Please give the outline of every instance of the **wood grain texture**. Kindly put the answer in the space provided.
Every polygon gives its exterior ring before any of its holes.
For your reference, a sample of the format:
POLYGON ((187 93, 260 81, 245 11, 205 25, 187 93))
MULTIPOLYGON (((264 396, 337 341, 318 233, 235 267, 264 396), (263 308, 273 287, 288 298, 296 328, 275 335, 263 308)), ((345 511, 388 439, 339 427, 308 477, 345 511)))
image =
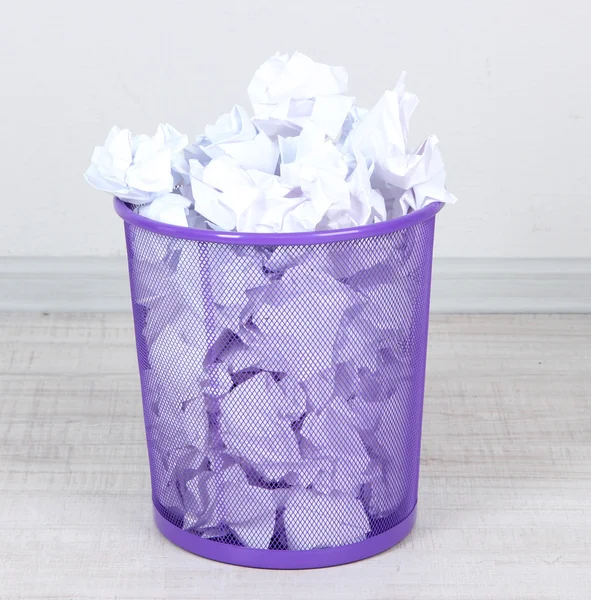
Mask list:
POLYGON ((411 535, 396 548, 360 563, 328 569, 297 572, 264 571, 225 565, 199 558, 172 545, 159 534, 152 522, 148 471, 131 318, 128 314, 0 314, 0 599, 146 599, 359 600, 589 600, 591 592, 591 315, 435 316, 432 320, 426 395, 418 523, 411 535))

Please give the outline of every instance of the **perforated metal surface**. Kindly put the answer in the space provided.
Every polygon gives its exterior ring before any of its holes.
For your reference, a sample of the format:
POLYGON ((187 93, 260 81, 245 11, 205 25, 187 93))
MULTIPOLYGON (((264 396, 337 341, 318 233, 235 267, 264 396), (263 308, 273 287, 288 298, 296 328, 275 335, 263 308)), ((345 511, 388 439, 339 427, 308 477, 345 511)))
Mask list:
POLYGON ((170 237, 125 223, 130 277, 154 504, 164 518, 180 528, 222 544, 295 551, 349 545, 390 529, 406 518, 416 505, 434 222, 434 218, 386 235, 313 245, 266 246, 221 244, 170 237))

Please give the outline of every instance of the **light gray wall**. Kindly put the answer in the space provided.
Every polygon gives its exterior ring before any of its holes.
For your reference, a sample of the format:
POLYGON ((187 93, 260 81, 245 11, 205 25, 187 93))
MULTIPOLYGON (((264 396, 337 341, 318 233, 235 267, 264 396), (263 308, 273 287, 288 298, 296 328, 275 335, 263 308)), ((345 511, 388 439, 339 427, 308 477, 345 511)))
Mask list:
POLYGON ((166 120, 192 137, 235 102, 247 105, 246 86, 254 69, 276 50, 291 51, 298 49, 321 61, 348 67, 351 91, 362 105, 370 105, 385 88, 393 86, 402 68, 408 70, 408 86, 422 101, 413 120, 414 140, 432 132, 440 137, 449 175, 449 187, 461 200, 440 215, 436 254, 448 257, 591 257, 591 152, 591 84, 589 74, 591 4, 584 0, 555 2, 526 0, 404 2, 353 0, 228 0, 124 1, 41 0, 13 2, 0 23, 1 135, 0 255, 112 256, 124 253, 122 232, 107 196, 89 188, 82 178, 94 145, 101 143, 112 124, 151 134, 159 122, 166 120))

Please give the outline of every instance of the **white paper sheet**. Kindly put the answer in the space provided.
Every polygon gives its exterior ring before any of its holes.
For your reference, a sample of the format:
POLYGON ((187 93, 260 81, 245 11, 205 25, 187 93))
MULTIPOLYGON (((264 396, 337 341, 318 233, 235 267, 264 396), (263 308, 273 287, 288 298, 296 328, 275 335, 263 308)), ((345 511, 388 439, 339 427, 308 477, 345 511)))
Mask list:
POLYGON ((272 138, 279 136, 288 137, 297 134, 300 128, 311 121, 317 124, 327 136, 334 140, 340 136, 343 124, 354 102, 353 98, 341 95, 347 90, 347 73, 343 67, 333 67, 312 61, 309 57, 297 52, 292 56, 277 54, 259 68, 255 74, 249 86, 248 91, 255 113, 253 120, 259 129, 266 132, 272 138))
POLYGON ((320 493, 327 494, 336 493, 357 498, 362 484, 368 480, 367 470, 371 461, 360 436, 358 428, 348 416, 344 415, 341 405, 342 400, 335 399, 319 413, 308 414, 304 420, 301 430, 301 435, 312 444, 319 456, 331 460, 330 468, 322 470, 318 477, 312 482, 312 487, 320 493))
POLYGON ((151 201, 159 196, 172 191, 174 184, 172 172, 173 151, 175 156, 183 150, 178 147, 187 142, 186 136, 177 136, 178 132, 167 125, 161 125, 153 138, 143 135, 132 137, 129 130, 112 127, 103 147, 96 147, 91 160, 91 165, 84 175, 88 182, 96 188, 110 193, 135 204, 143 204, 151 201))
POLYGON ((230 246, 219 246, 212 254, 210 259, 211 267, 209 278, 213 302, 223 306, 239 305, 244 306, 248 300, 246 293, 250 289, 264 286, 268 281, 263 272, 263 257, 251 248, 240 249, 230 246))
POLYGON ((201 388, 203 392, 209 396, 218 397, 223 396, 231 390, 233 386, 233 381, 227 365, 226 363, 215 363, 206 367, 204 375, 204 378, 201 383, 201 388))
POLYGON ((306 392, 309 405, 312 410, 316 411, 320 411, 333 400, 335 393, 335 369, 332 367, 329 369, 315 373, 302 382, 302 386, 306 392))
POLYGON ((244 331, 239 331, 240 335, 243 340, 245 345, 233 353, 228 360, 231 372, 235 373, 246 370, 259 369, 272 372, 283 373, 287 372, 290 368, 290 364, 283 352, 281 347, 279 341, 269 340, 260 334, 246 339, 244 331))
POLYGON ((195 393, 200 389, 200 381, 202 377, 202 366, 205 353, 203 347, 197 347, 187 344, 183 339, 180 332, 172 324, 162 330, 160 334, 149 348, 149 364, 161 383, 172 388, 179 389, 188 394, 195 393))
MULTIPOLYGON (((204 152, 204 147, 210 145, 209 140, 203 135, 199 135, 195 141, 184 148, 182 156, 179 156, 176 161, 173 161, 173 174, 175 178, 175 183, 180 183, 185 189, 184 195, 190 197, 190 179, 191 161, 200 164, 202 169, 211 159, 210 156, 204 152)), ((198 167, 193 166, 194 170, 198 167)))
POLYGON ((160 196, 147 205, 142 205, 138 207, 138 213, 142 216, 157 221, 173 225, 182 226, 187 226, 188 207, 192 204, 189 200, 178 194, 169 193, 160 196))
MULTIPOLYGON (((314 286, 309 293, 302 294, 297 287, 291 286, 289 280, 281 282, 284 294, 293 295, 279 305, 265 303, 253 314, 252 321, 270 343, 269 348, 277 347, 288 363, 288 372, 299 381, 305 381, 319 372, 330 368, 333 364, 333 350, 343 315, 353 304, 352 298, 347 292, 335 287, 326 293, 319 293, 314 286)), ((296 269, 290 269, 284 277, 289 275, 296 269)))
POLYGON ((274 106, 292 99, 308 99, 323 95, 335 95, 342 94, 347 91, 347 71, 342 67, 333 67, 316 62, 299 52, 295 52, 291 57, 285 54, 277 53, 261 66, 256 72, 248 88, 248 93, 256 114, 268 114, 274 106))
POLYGON ((183 426, 187 436, 190 446, 205 451, 208 438, 209 424, 206 408, 202 395, 197 395, 182 403, 181 417, 183 426))
POLYGON ((198 501, 201 506, 201 513, 190 511, 185 515, 183 526, 185 529, 196 528, 201 530, 216 529, 223 525, 230 528, 244 545, 248 547, 264 549, 268 547, 273 534, 276 514, 276 504, 272 490, 250 485, 243 470, 237 465, 229 467, 205 476, 198 476, 188 481, 187 488, 198 501))
POLYGON ((311 491, 305 490, 293 492, 286 504, 284 516, 285 528, 288 544, 290 550, 310 550, 316 548, 336 547, 364 540, 371 529, 361 501, 353 498, 318 495, 311 491))
POLYGON ((222 114, 214 125, 207 125, 205 128, 205 136, 211 145, 217 145, 221 143, 240 142, 250 141, 254 138, 257 132, 248 115, 242 107, 235 105, 230 113, 222 114))
POLYGON ((247 461, 261 473, 267 476, 267 466, 275 477, 282 476, 291 470, 293 464, 298 463, 301 459, 297 441, 288 419, 281 418, 281 414, 286 414, 290 409, 290 401, 268 373, 263 372, 240 384, 227 396, 220 400, 220 415, 219 420, 221 436, 228 452, 247 461))
MULTIPOLYGON (((382 337, 375 325, 375 317, 369 305, 354 311, 350 311, 343 319, 335 341, 334 352, 334 359, 336 364, 350 362, 356 369, 365 368, 373 372, 377 369, 379 344, 382 337)), ((385 304, 383 295, 380 299, 381 305, 385 304)))
POLYGON ((374 221, 379 222, 386 220, 387 216, 386 208, 383 196, 371 187, 371 176, 374 168, 373 161, 358 153, 356 157, 356 165, 351 175, 348 180, 350 193, 353 198, 351 203, 352 207, 351 214, 351 218, 356 226, 370 224, 374 221))
POLYGON ((388 462, 383 465, 372 464, 370 468, 370 478, 369 483, 370 489, 369 514, 374 517, 385 517, 401 505, 407 493, 407 483, 402 476, 403 472, 395 462, 388 462))
POLYGON ((279 149, 264 132, 260 132, 252 140, 241 143, 223 143, 218 146, 225 154, 231 157, 244 169, 256 169, 271 174, 275 174, 279 156, 279 149))
MULTIPOLYGON (((405 191, 413 190, 413 195, 407 194, 400 206, 400 213, 405 215, 409 203, 411 208, 418 209, 432 202, 455 202, 455 198, 445 188, 445 172, 439 151, 437 147, 438 141, 437 136, 429 136, 416 152, 407 149, 410 118, 418 103, 416 96, 405 91, 404 72, 394 90, 385 92, 378 102, 363 119, 354 125, 350 134, 344 144, 344 150, 371 159, 375 162, 375 169, 372 183, 375 188, 383 189, 390 188, 389 199, 398 204, 405 191), (413 189, 418 185, 418 192, 413 189)), ((397 210, 392 215, 397 216, 397 210)))
POLYGON ((188 137, 184 134, 182 134, 169 124, 160 124, 153 139, 164 146, 170 148, 171 152, 171 164, 174 186, 184 181, 183 173, 186 169, 187 162, 184 154, 184 150, 188 144, 188 137))

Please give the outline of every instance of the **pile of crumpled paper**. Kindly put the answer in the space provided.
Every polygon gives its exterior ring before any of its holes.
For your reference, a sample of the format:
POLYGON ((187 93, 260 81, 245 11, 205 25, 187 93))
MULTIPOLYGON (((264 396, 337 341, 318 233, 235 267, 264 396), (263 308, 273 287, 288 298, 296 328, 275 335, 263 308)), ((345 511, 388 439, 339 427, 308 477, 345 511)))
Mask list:
MULTIPOLYGON (((416 494, 433 226, 432 220, 387 233, 319 244, 209 243, 156 233, 149 228, 129 224, 126 228, 132 294, 155 504, 164 516, 178 526, 200 537, 255 548, 305 550, 357 543, 401 522, 414 509, 416 494)), ((86 177, 92 184, 117 196, 145 217, 179 226, 251 232, 302 232, 365 225, 391 219, 434 202, 455 201, 445 188, 445 173, 435 137, 428 138, 415 152, 407 149, 408 123, 417 99, 404 91, 403 79, 368 112, 358 108, 346 93, 347 75, 343 68, 318 64, 298 53, 273 57, 258 70, 249 87, 255 117, 236 106, 192 144, 169 125, 161 125, 153 138, 113 129, 104 147, 97 148, 86 177)))
POLYGON ((422 299, 427 292, 430 259, 428 234, 420 225, 389 234, 334 243, 306 245, 254 245, 207 243, 155 234, 146 228, 130 226, 127 231, 134 306, 155 500, 165 517, 201 537, 250 547, 304 550, 356 543, 380 531, 380 523, 397 524, 414 507, 424 360, 423 334, 428 308, 422 299))
POLYGON ((455 202, 455 198, 445 189, 445 172, 436 136, 429 136, 416 150, 408 147, 409 121, 418 101, 416 96, 405 91, 404 73, 393 90, 385 92, 370 111, 356 106, 354 97, 347 95, 348 76, 345 68, 323 65, 297 52, 291 56, 277 53, 257 70, 248 88, 254 114, 251 118, 239 105, 222 116, 193 142, 169 125, 160 125, 154 136, 140 135, 132 136, 129 130, 113 127, 103 147, 96 147, 85 177, 90 184, 131 204, 140 215, 173 225, 241 232, 297 232, 344 228, 376 223, 395 218, 434 202, 455 202))

